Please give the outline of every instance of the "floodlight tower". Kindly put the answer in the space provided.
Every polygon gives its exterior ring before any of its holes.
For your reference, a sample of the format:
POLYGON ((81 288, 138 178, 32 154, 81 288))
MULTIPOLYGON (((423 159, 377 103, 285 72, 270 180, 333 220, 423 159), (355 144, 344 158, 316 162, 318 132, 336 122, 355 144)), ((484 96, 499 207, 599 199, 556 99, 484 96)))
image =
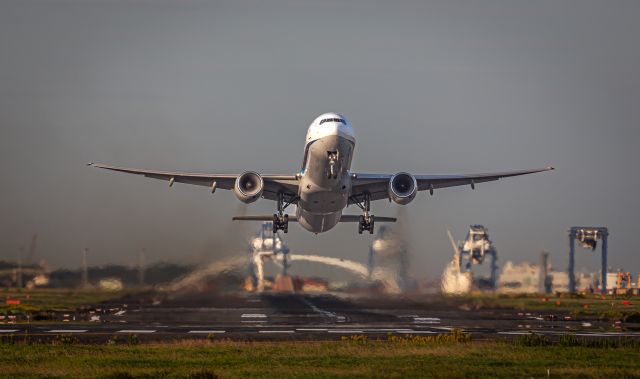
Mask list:
POLYGON ((602 250, 601 262, 602 266, 601 271, 601 294, 607 294, 607 265, 608 243, 608 237, 609 233, 607 227, 572 227, 568 230, 569 240, 569 263, 568 267, 569 287, 569 293, 576 293, 576 286, 574 262, 575 246, 575 240, 577 239, 583 248, 590 248, 593 252, 596 248, 598 239, 602 240, 601 252, 602 250))

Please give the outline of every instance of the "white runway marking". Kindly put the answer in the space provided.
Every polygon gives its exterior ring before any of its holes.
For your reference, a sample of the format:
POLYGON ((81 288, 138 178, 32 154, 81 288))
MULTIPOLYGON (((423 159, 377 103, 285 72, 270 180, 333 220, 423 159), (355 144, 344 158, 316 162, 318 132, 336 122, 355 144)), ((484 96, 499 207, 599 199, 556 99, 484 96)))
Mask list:
POLYGON ((612 332, 608 333, 604 332, 606 333, 576 333, 576 336, 595 337, 629 337, 638 336, 638 334, 632 333, 618 333, 612 332))
POLYGON ((0 333, 12 333, 19 332, 19 330, 15 329, 6 330, 0 329, 0 333))
POLYGON ((88 331, 86 330, 68 329, 53 329, 55 330, 50 330, 46 332, 53 333, 83 333, 88 331))
POLYGON ((145 330, 127 329, 123 329, 125 330, 120 330, 116 332, 119 333, 153 333, 157 331, 155 330, 145 330))
POLYGON ((398 333, 407 334, 438 334, 437 332, 431 331, 415 331, 411 330, 413 331, 398 331, 398 333))
POLYGON ((414 317, 413 321, 415 322, 413 323, 418 323, 435 324, 440 323, 440 319, 439 318, 427 317, 414 317))
POLYGON ((271 334, 280 333, 295 333, 295 331, 293 330, 260 330, 259 333, 273 333, 271 334))
POLYGON ((242 313, 241 318, 266 318, 268 317, 264 314, 259 314, 255 313, 257 314, 243 314, 242 313))
POLYGON ((187 333, 191 334, 222 334, 226 332, 225 330, 192 330, 187 333))
POLYGON ((328 333, 332 333, 349 334, 362 334, 365 332, 362 330, 328 330, 328 333))
POLYGON ((328 331, 328 329, 318 328, 298 328, 295 330, 300 331, 309 331, 324 332, 328 331))
POLYGON ((497 334, 512 335, 527 335, 532 333, 526 332, 521 332, 515 331, 513 332, 497 332, 497 334))

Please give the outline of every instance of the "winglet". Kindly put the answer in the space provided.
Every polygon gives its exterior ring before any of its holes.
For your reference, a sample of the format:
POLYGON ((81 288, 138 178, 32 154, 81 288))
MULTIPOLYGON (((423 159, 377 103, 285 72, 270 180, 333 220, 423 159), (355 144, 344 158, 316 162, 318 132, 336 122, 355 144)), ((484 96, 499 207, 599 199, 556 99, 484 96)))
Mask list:
POLYGON ((92 166, 94 166, 94 162, 89 162, 85 164, 88 166, 94 167, 92 166))

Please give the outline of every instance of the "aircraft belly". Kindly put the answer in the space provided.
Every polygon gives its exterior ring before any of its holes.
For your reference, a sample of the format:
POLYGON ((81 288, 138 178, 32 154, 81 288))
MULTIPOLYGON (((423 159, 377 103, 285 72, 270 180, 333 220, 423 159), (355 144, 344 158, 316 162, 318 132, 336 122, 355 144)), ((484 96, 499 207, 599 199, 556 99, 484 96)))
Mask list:
POLYGON ((301 179, 297 213, 300 225, 310 231, 317 233, 326 231, 332 228, 339 222, 342 210, 347 206, 351 180, 349 172, 354 145, 354 143, 341 136, 333 135, 323 137, 314 141, 308 145, 307 159, 304 173, 301 179), (333 171, 335 175, 331 175, 329 154, 335 154, 333 171))
POLYGON ((301 180, 298 206, 309 212, 316 213, 331 213, 341 211, 347 205, 350 182, 349 172, 353 147, 353 142, 339 136, 326 136, 315 141, 309 145, 305 172, 301 180), (334 166, 335 177, 330 175, 330 165, 328 155, 334 151, 337 156, 334 166))
POLYGON ((308 212, 298 206, 297 211, 298 223, 305 229, 314 233, 319 233, 327 231, 333 228, 340 220, 341 216, 341 212, 325 213, 324 214, 308 212))

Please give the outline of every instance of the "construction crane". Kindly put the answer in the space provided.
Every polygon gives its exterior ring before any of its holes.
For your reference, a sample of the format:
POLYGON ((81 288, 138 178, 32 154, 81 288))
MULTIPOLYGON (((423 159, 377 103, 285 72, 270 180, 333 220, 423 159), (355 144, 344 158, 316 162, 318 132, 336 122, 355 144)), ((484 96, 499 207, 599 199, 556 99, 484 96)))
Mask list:
POLYGON ((484 260, 487 255, 491 257, 490 270, 490 276, 488 280, 488 287, 494 290, 496 289, 497 275, 497 251, 493 243, 489 238, 488 229, 481 225, 470 225, 466 239, 456 244, 449 230, 448 235, 454 249, 454 259, 459 272, 470 272, 473 265, 479 265, 483 264, 484 260))
POLYGON ((602 253, 601 260, 602 264, 601 271, 601 294, 607 294, 607 267, 608 239, 609 233, 607 227, 572 227, 568 229, 569 245, 569 263, 568 267, 569 287, 569 293, 576 293, 575 264, 575 241, 577 240, 583 248, 595 250, 597 245, 597 241, 601 239, 602 243, 601 249, 602 253))

